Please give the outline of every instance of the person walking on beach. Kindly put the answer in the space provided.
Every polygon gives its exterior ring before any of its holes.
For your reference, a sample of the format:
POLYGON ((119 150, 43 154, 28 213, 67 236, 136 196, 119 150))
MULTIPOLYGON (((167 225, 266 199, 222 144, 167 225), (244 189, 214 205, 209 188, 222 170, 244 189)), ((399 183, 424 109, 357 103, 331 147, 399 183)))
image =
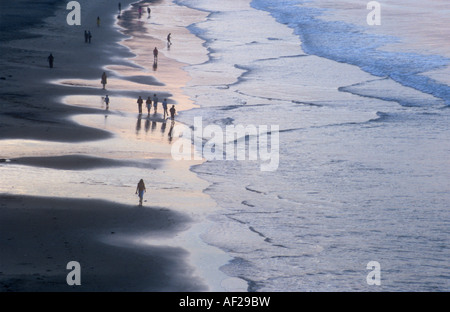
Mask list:
POLYGON ((100 27, 100 18, 98 15, 97 20, 97 27, 100 27))
POLYGON ((146 106, 148 111, 148 115, 150 115, 150 113, 152 101, 150 97, 149 95, 146 101, 146 106))
POLYGON ((108 96, 108 95, 106 95, 104 101, 106 105, 106 108, 108 111, 109 107, 110 100, 108 96))
POLYGON ((171 33, 169 33, 167 37, 167 43, 169 47, 172 43, 171 42, 171 33))
POLYGON ((48 57, 49 67, 52 68, 53 68, 54 57, 53 56, 51 52, 50 55, 48 57))
POLYGON ((142 8, 143 7, 139 6, 139 20, 141 18, 142 12, 142 8))
POLYGON ((90 31, 88 31, 88 42, 90 45, 91 41, 92 36, 90 31))
POLYGON ((146 192, 146 188, 143 179, 140 179, 140 181, 138 183, 135 194, 138 194, 139 198, 139 205, 142 206, 144 193, 146 192))
POLYGON ((105 72, 103 72, 101 80, 101 84, 103 85, 103 88, 104 90, 107 83, 107 76, 105 72))
POLYGON ((166 119, 166 115, 169 116, 168 110, 167 107, 167 99, 164 99, 162 103, 164 113, 163 118, 164 119, 166 119))
POLYGON ((142 112, 142 108, 143 100, 141 97, 142 96, 139 96, 138 101, 137 99, 139 113, 141 116, 142 112))
POLYGON ((118 5, 119 15, 121 14, 121 4, 119 1, 118 5))
POLYGON ((176 112, 174 105, 173 104, 170 110, 171 118, 173 120, 174 120, 176 112))
POLYGON ((148 6, 147 8, 148 17, 149 19, 151 14, 151 10, 148 6))
POLYGON ((86 29, 84 33, 85 43, 88 43, 88 33, 86 29))
POLYGON ((157 109, 158 99, 155 93, 153 99, 154 114, 155 114, 157 113, 157 109))
POLYGON ((156 46, 153 51, 154 58, 154 62, 156 65, 158 58, 158 50, 156 46))

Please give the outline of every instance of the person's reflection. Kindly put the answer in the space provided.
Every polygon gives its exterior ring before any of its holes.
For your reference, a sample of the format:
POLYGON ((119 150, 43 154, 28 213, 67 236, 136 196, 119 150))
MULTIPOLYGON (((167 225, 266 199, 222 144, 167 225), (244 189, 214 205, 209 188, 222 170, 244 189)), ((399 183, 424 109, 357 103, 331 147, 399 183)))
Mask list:
POLYGON ((166 129, 166 126, 167 124, 165 120, 164 120, 161 125, 161 134, 163 137, 166 129))
POLYGON ((173 139, 173 130, 175 123, 175 121, 172 121, 171 124, 168 134, 168 141, 171 143, 173 139))
POLYGON ((152 121, 152 124, 151 131, 154 132, 156 128, 157 124, 157 122, 156 121, 152 121))
POLYGON ((136 135, 139 134, 139 133, 141 129, 141 123, 142 119, 141 118, 141 114, 139 114, 136 125, 136 135))
POLYGON ((149 131, 150 127, 150 119, 147 118, 145 124, 145 129, 146 133, 149 131))

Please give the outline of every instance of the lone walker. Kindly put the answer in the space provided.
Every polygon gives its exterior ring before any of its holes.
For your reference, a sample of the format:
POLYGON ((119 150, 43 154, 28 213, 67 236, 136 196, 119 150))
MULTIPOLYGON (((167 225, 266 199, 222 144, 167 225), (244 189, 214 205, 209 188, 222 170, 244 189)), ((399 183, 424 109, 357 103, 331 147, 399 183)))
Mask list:
POLYGON ((103 72, 101 80, 101 84, 103 85, 103 88, 104 90, 107 83, 107 76, 105 72, 103 72))
POLYGON ((141 179, 138 184, 136 190, 136 194, 138 194, 139 198, 139 206, 142 206, 144 193, 146 192, 146 188, 143 179, 141 179))
POLYGON ((53 68, 53 64, 54 58, 52 54, 51 53, 48 57, 49 67, 52 68, 53 68))
POLYGON ((156 46, 153 51, 154 59, 154 63, 156 64, 158 60, 158 50, 156 46))
POLYGON ((108 111, 109 107, 110 100, 107 94, 104 99, 104 101, 106 105, 106 108, 108 111))

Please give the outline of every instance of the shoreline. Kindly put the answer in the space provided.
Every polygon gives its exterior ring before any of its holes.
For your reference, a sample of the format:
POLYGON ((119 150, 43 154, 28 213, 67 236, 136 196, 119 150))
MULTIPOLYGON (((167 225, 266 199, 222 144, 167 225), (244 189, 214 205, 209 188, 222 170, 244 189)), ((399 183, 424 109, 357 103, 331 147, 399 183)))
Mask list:
MULTIPOLYGON (((80 291, 109 290, 112 281, 119 290, 127 289, 161 291, 191 291, 222 290, 226 288, 221 284, 227 277, 210 263, 205 267, 204 255, 219 262, 228 261, 223 253, 201 241, 199 235, 206 223, 205 217, 216 205, 203 191, 208 185, 190 170, 192 164, 170 161, 170 143, 166 142, 165 134, 156 119, 137 117, 133 112, 136 107, 126 108, 125 100, 134 99, 147 88, 165 89, 162 95, 175 95, 169 91, 177 90, 175 102, 180 110, 189 109, 192 105, 180 103, 187 98, 180 87, 186 83, 172 78, 164 87, 156 82, 171 77, 163 74, 159 68, 144 85, 132 85, 144 76, 130 74, 134 64, 139 67, 139 53, 135 53, 133 61, 105 62, 100 67, 113 72, 107 86, 118 84, 118 90, 99 91, 99 78, 94 79, 93 89, 85 81, 94 75, 72 63, 73 70, 59 68, 58 62, 63 56, 55 57, 55 66, 47 79, 41 83, 34 81, 30 93, 45 102, 42 106, 24 105, 16 116, 23 124, 23 129, 19 132, 13 120, 6 119, 3 128, 10 126, 9 134, 4 132, 0 144, 9 147, 0 157, 13 160, 0 165, 10 185, 0 186, 2 217, 0 221, 14 220, 11 224, 25 222, 24 215, 37 217, 40 210, 60 215, 55 219, 45 221, 52 227, 57 228, 63 233, 58 239, 69 236, 73 237, 71 252, 76 249, 85 256, 92 255, 97 267, 103 260, 101 255, 95 255, 97 248, 120 244, 118 252, 131 251, 110 270, 119 272, 125 262, 135 257, 134 252, 143 253, 148 256, 139 258, 139 266, 145 265, 145 259, 173 265, 175 280, 160 288, 154 283, 133 287, 120 285, 118 273, 108 279, 108 270, 102 271, 98 275, 105 279, 105 283, 95 287, 91 284, 80 291), (64 220, 87 206, 94 207, 96 215, 108 218, 110 209, 122 210, 137 209, 129 204, 128 190, 134 190, 130 175, 145 172, 162 185, 157 187, 150 183, 152 205, 144 204, 144 209, 136 214, 136 221, 154 212, 160 224, 167 224, 161 236, 144 236, 132 234, 133 238, 105 240, 100 244, 95 233, 99 231, 88 217, 89 213, 77 223, 64 229, 64 220), (83 105, 83 100, 88 104, 105 92, 112 93, 111 108, 107 113, 102 106, 83 105), (84 82, 81 86, 61 86, 74 78, 60 78, 68 74, 84 82), (35 115, 35 121, 23 121, 24 116, 30 115, 29 106, 35 115), (99 177, 112 177, 119 182, 95 181, 99 177), (175 221, 173 217, 163 215, 167 212, 184 215, 175 221), (25 178, 40 186, 31 188, 24 183, 25 178), (52 115, 42 119, 42 111, 54 110, 52 115), (155 125, 161 128, 161 137, 152 131, 155 125), (44 131, 38 131, 46 121, 50 126, 44 131), (113 201, 107 201, 108 193, 117 195, 113 201), (76 232, 83 236, 82 245, 76 236, 76 232), (160 254, 160 260, 153 260, 156 252, 160 254), (177 255, 184 260, 171 261, 177 255), (120 99, 121 105, 117 106, 115 99, 120 99), (222 280, 211 280, 211 272, 213 276, 222 280), (94 242, 101 245, 90 248, 94 242), (167 200, 167 196, 180 197, 167 200), (69 194, 81 194, 72 198, 69 194), (165 212, 158 216, 155 211, 165 212), (64 187, 70 185, 70 192, 64 187), (132 122, 132 130, 128 125, 132 122), (85 228, 89 234, 83 233, 85 228), (48 87, 39 89, 43 85, 48 87)), ((28 261, 39 276, 24 275, 28 271, 13 262, 17 255, 8 261, 10 266, 1 268, 2 290, 11 291, 36 290, 48 290, 66 291, 64 263, 55 263, 63 255, 67 255, 68 248, 52 251, 45 266, 41 263, 33 263, 38 252, 30 243, 38 239, 40 246, 53 245, 40 235, 43 230, 38 222, 34 230, 21 237, 22 247, 29 250, 28 261), (49 265, 58 268, 57 278, 63 280, 62 284, 56 283, 54 273, 49 274, 49 265), (48 279, 45 288, 40 289, 41 281, 48 279), (21 280, 25 281, 15 288, 14 283, 21 280)), ((132 42, 133 38, 116 34, 116 26, 108 30, 109 37, 120 38, 117 42, 121 45, 132 42)), ((18 44, 23 48, 32 46, 39 42, 39 38, 22 39, 18 44)), ((163 56, 159 66, 174 64, 173 59, 163 56)), ((17 101, 20 89, 16 85, 9 102, 17 101)), ((133 266, 125 274, 140 276, 139 270, 133 266)), ((115 15, 103 18, 100 28, 107 24, 115 15)), ((12 227, 6 236, 21 236, 12 227)), ((1 245, 14 248, 10 243, 15 237, 10 238, 1 245)), ((135 51, 122 49, 121 54, 130 56, 135 51)), ((171 266, 156 269, 171 274, 171 266)), ((33 72, 48 70, 37 65, 33 72)), ((150 277, 155 271, 150 267, 146 274, 150 277)), ((13 78, 7 85, 12 88, 15 82, 13 78)), ((63 246, 64 242, 52 241, 56 245, 63 246)), ((151 72, 149 68, 141 67, 145 73, 151 72)), ((113 222, 120 223, 121 219, 117 217, 113 222)), ((120 226, 127 229, 127 223, 120 226)), ((104 35, 103 42, 109 39, 104 35)), ((10 71, 16 73, 11 66, 10 71)))

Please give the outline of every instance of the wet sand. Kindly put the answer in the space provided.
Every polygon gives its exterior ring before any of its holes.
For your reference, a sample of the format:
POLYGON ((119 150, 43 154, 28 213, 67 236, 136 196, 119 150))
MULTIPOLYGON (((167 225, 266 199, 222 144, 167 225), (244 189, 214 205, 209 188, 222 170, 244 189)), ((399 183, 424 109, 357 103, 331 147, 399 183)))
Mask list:
MULTIPOLYGON (((174 161, 170 155, 174 123, 161 117, 161 100, 168 97, 169 107, 175 104, 178 112, 192 108, 193 104, 181 89, 191 79, 183 69, 183 52, 166 46, 165 37, 168 30, 177 35, 187 44, 202 44, 183 27, 202 17, 202 13, 175 6, 169 1, 147 1, 142 4, 152 6, 152 16, 148 20, 146 11, 139 20, 136 3, 126 12, 129 1, 122 1, 122 18, 117 20, 117 6, 105 1, 79 1, 84 11, 82 28, 65 25, 66 9, 62 6, 40 26, 30 31, 38 36, 7 42, 3 47, 1 91, 0 132, 0 239, 2 254, 0 265, 0 291, 203 291, 220 289, 223 281, 233 289, 237 286, 218 269, 229 259, 220 251, 201 242, 198 231, 208 226, 207 215, 216 208, 215 202, 202 192, 209 185, 190 171, 190 166, 197 165, 202 161, 174 161), (140 95, 144 98, 157 93, 160 100, 158 113, 138 115, 136 100, 140 95), (80 261, 82 286, 71 287, 65 282, 68 271, 65 266, 70 261, 80 261), (147 189, 144 205, 140 207, 135 193, 136 185, 140 178, 145 178, 147 189), (162 22, 174 9, 186 18, 164 28, 162 22), (152 62, 151 51, 156 45, 160 50, 157 68, 152 62), (84 28, 92 30, 93 38, 90 44, 83 41, 84 28), (51 50, 55 58, 54 69, 47 68, 46 59, 51 50), (109 74, 105 91, 101 88, 100 77, 103 71, 109 74), (112 99, 108 110, 102 99, 107 94, 112 99), (101 24, 98 28, 94 21, 101 11, 101 24), (206 267, 198 264, 215 260, 206 267)), ((205 56, 200 53, 196 57, 191 54, 185 60, 201 61, 205 56)))

